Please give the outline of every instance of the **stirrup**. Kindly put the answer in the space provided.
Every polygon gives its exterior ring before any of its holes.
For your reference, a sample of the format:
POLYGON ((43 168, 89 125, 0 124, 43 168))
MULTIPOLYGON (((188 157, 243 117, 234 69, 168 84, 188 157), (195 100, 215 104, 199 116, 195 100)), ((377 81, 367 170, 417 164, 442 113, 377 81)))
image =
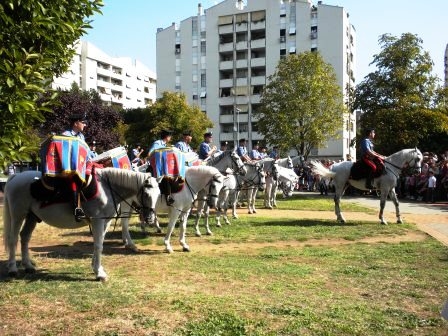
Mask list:
POLYGON ((167 195, 166 198, 166 202, 168 206, 170 206, 175 202, 174 198, 170 195, 167 195))
POLYGON ((83 209, 78 207, 76 209, 75 207, 74 213, 75 219, 78 223, 79 222, 86 218, 86 216, 83 209))

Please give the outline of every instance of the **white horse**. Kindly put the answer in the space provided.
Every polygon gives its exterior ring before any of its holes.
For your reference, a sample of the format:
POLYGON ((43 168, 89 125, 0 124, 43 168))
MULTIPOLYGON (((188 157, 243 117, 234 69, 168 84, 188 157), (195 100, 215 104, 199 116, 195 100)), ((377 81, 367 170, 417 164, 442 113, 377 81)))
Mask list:
MULTIPOLYGON (((264 166, 263 159, 255 163, 245 163, 248 170, 248 173, 244 176, 237 176, 237 180, 238 186, 237 190, 236 199, 238 199, 239 194, 242 190, 246 191, 247 195, 247 203, 248 213, 251 214, 256 213, 255 205, 255 201, 256 197, 258 191, 264 191, 266 184, 266 174, 264 166)), ((270 171, 272 176, 277 177, 277 166, 273 163, 270 171)))
MULTIPOLYGON (((404 168, 410 168, 420 170, 423 157, 421 152, 416 148, 412 149, 404 149, 385 158, 385 173, 379 177, 375 178, 373 184, 377 190, 381 190, 380 209, 379 218, 382 224, 387 224, 383 214, 386 201, 388 194, 394 204, 396 212, 397 223, 402 223, 399 207, 399 202, 396 195, 395 187, 401 171, 404 168)), ((355 180, 351 179, 351 170, 354 163, 350 161, 345 161, 335 164, 329 169, 324 166, 318 161, 311 162, 313 172, 322 176, 332 178, 336 190, 334 198, 335 206, 335 212, 338 221, 345 223, 345 219, 340 210, 340 200, 346 188, 348 183, 358 189, 363 190, 368 190, 364 187, 365 183, 365 179, 355 180)))
POLYGON ((264 204, 265 208, 272 209, 273 207, 277 207, 276 198, 278 188, 283 192, 283 198, 292 196, 295 186, 299 178, 295 172, 291 169, 280 166, 276 169, 278 169, 278 179, 276 180, 269 176, 266 179, 266 188, 264 198, 264 204))
POLYGON ((145 220, 149 223, 155 219, 154 209, 160 194, 158 181, 149 174, 145 174, 114 168, 106 168, 102 169, 96 169, 92 181, 88 187, 93 189, 93 196, 81 204, 88 218, 81 222, 76 222, 73 213, 73 207, 72 202, 60 202, 46 205, 31 196, 31 184, 41 178, 41 173, 37 171, 28 171, 12 176, 6 184, 4 196, 4 243, 6 251, 9 252, 8 267, 10 276, 16 276, 18 272, 16 261, 16 248, 20 230, 22 259, 22 264, 27 272, 34 272, 35 270, 30 258, 28 247, 31 236, 37 222, 41 220, 52 226, 72 229, 90 225, 92 231, 94 245, 93 252, 92 267, 97 279, 106 281, 107 275, 101 264, 101 255, 103 248, 104 236, 112 218, 117 214, 120 201, 138 195, 137 199, 144 212, 145 220))
POLYGON ((223 176, 216 167, 205 166, 194 166, 186 169, 185 184, 183 188, 180 192, 172 194, 174 202, 171 206, 167 206, 165 197, 160 196, 155 209, 157 213, 168 213, 169 221, 166 235, 164 239, 165 251, 169 253, 174 252, 170 242, 171 236, 176 222, 181 215, 181 219, 179 241, 184 251, 189 252, 190 248, 187 243, 185 235, 188 216, 193 202, 195 201, 200 190, 204 189, 208 189, 207 198, 207 202, 210 207, 216 208, 219 193, 223 185, 223 176))
MULTIPOLYGON (((232 174, 225 176, 224 179, 223 187, 220 192, 217 204, 216 219, 216 226, 221 228, 220 218, 223 214, 226 224, 231 224, 227 217, 227 211, 229 207, 232 207, 233 218, 235 219, 239 218, 236 212, 236 203, 239 191, 247 185, 247 189, 258 188, 264 189, 265 183, 265 174, 263 171, 263 166, 258 163, 256 164, 245 163, 245 165, 247 172, 244 176, 232 174)), ((204 212, 200 213, 198 212, 195 223, 195 235, 200 237, 201 233, 199 227, 199 223, 202 215, 204 215, 205 226, 207 235, 213 235, 209 225, 209 207, 205 206, 204 212)), ((203 207, 204 200, 198 199, 198 208, 203 207)))

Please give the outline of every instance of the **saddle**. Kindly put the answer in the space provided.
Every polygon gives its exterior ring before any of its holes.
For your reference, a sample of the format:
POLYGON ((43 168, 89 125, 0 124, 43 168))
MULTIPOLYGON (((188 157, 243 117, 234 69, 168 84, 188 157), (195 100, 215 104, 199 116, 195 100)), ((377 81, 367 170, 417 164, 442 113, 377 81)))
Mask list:
MULTIPOLYGON (((358 160, 352 165, 350 173, 350 179, 357 180, 366 179, 370 172, 370 167, 362 160, 358 160)), ((383 163, 378 160, 374 161, 377 167, 377 169, 373 177, 377 178, 384 174, 385 172, 385 167, 383 163)))
MULTIPOLYGON (((73 201, 73 192, 71 188, 71 180, 68 178, 43 176, 41 179, 38 179, 30 185, 30 193, 33 198, 41 202, 41 207, 45 207, 57 203, 67 203, 73 201)), ((88 200, 92 199, 97 195, 98 189, 98 182, 96 178, 95 170, 92 170, 91 178, 87 178, 87 184, 83 185, 81 191, 84 199, 88 200)))
POLYGON ((161 183, 159 183, 159 188, 162 194, 167 196, 173 194, 177 193, 181 191, 185 185, 185 179, 180 176, 174 176, 176 177, 168 176, 164 176, 162 179, 161 183))

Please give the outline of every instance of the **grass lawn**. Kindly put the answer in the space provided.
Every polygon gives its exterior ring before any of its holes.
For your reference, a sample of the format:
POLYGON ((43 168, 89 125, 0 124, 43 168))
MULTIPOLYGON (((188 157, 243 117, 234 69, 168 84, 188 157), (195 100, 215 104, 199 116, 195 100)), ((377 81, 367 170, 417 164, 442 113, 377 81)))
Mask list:
MULTIPOLYGON (((5 251, 0 249, 0 335, 267 335, 447 335, 448 325, 440 316, 440 311, 448 295, 447 248, 434 239, 418 231, 413 223, 383 226, 376 221, 351 219, 345 224, 335 223, 334 213, 330 220, 328 214, 333 212, 332 198, 298 197, 278 201, 279 209, 252 215, 241 214, 239 219, 221 228, 212 227, 213 236, 194 237, 194 219, 190 217, 187 237, 192 252, 182 254, 174 236, 172 242, 175 252, 169 255, 163 252, 163 235, 152 233, 148 236, 143 235, 137 225, 131 225, 131 234, 142 252, 135 254, 123 249, 119 227, 108 233, 104 249, 103 265, 111 278, 106 283, 96 282, 90 268, 92 246, 88 228, 80 230, 59 230, 39 223, 29 246, 37 267, 37 274, 20 273, 15 280, 7 276, 5 251), (312 211, 315 216, 305 218, 303 211, 312 211)), ((344 202, 344 212, 352 212, 350 218, 356 218, 355 213, 373 213, 377 211, 344 202)), ((162 224, 166 221, 166 216, 161 215, 162 224)))

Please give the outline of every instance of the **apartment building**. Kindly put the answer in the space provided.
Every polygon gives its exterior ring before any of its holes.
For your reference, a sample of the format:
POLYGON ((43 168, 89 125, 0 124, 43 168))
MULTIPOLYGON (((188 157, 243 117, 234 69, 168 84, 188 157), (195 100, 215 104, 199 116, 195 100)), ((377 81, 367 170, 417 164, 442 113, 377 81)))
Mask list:
MULTIPOLYGON (((306 0, 249 0, 245 1, 226 0, 205 10, 199 3, 196 16, 189 17, 164 29, 160 28, 157 33, 157 96, 166 90, 186 93, 190 104, 196 104, 214 123, 215 142, 227 142, 234 145, 239 138, 248 139, 250 148, 257 141, 263 142, 263 136, 257 132, 257 121, 251 115, 260 105, 261 94, 269 75, 273 74, 280 59, 288 55, 308 51, 319 51, 326 62, 334 67, 341 90, 345 95, 347 86, 355 86, 356 31, 349 21, 349 15, 343 7, 326 5, 320 1, 316 4, 306 0)), ((337 159, 345 158, 347 154, 356 157, 356 149, 349 146, 351 140, 355 137, 356 119, 354 115, 349 115, 341 129, 341 139, 328 141, 326 148, 313 149, 313 157, 329 157, 337 159)))
POLYGON ((144 107, 154 102, 156 98, 156 76, 154 72, 150 70, 140 62, 127 57, 111 57, 87 41, 80 41, 76 46, 76 53, 74 57, 69 70, 61 76, 54 79, 52 87, 67 90, 75 83, 83 90, 89 91, 91 89, 97 90, 105 104, 115 106, 126 109, 144 107))

